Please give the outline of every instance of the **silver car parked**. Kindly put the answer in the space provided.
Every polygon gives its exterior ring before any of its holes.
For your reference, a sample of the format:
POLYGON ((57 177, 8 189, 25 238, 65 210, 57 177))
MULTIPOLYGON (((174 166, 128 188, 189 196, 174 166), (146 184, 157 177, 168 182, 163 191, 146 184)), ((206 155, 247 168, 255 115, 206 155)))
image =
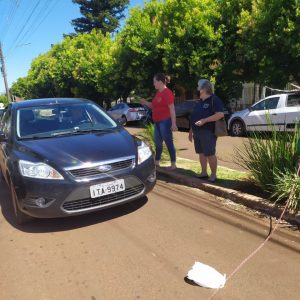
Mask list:
POLYGON ((138 121, 143 120, 146 116, 146 110, 144 106, 138 103, 120 103, 118 104, 117 104, 107 111, 108 114, 116 120, 121 122, 122 124, 126 124, 127 122, 138 121))

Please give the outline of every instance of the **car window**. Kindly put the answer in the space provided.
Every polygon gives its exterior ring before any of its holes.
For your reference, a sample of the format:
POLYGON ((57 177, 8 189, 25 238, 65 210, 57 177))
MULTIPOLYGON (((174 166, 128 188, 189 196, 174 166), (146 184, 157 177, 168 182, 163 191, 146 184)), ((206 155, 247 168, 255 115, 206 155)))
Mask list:
POLYGON ((271 98, 270 98, 263 100, 252 106, 252 110, 257 111, 264 110, 275 109, 277 106, 279 99, 279 97, 273 97, 271 98))
POLYGON ((144 106, 139 103, 127 103, 127 107, 128 106, 131 108, 141 108, 144 106))
POLYGON ((266 99, 265 104, 265 109, 269 110, 270 109, 276 109, 279 101, 280 97, 276 97, 272 98, 266 99))
POLYGON ((8 137, 10 133, 11 127, 11 109, 9 108, 5 110, 1 120, 1 125, 0 123, 1 129, 4 133, 6 137, 8 137))
POLYGON ((21 138, 30 136, 32 135, 40 137, 48 137, 59 134, 63 132, 75 132, 79 130, 89 131, 90 130, 104 130, 117 127, 117 124, 105 113, 97 106, 91 103, 81 103, 79 104, 63 105, 43 106, 20 108, 17 112, 16 126, 17 130, 17 136, 21 138))
POLYGON ((300 106, 300 94, 298 95, 289 95, 287 101, 287 106, 290 107, 296 106, 300 106))
POLYGON ((266 109, 265 108, 265 100, 263 100, 261 101, 256 104, 252 106, 252 110, 257 111, 266 109))

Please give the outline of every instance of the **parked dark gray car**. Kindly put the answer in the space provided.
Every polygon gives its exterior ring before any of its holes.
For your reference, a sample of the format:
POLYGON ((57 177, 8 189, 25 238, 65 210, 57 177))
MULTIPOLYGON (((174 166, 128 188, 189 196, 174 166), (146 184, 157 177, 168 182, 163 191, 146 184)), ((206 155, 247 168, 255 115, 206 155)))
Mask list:
MULTIPOLYGON (((188 129, 190 128, 190 124, 189 119, 192 112, 196 103, 200 99, 191 99, 193 100, 188 100, 176 103, 175 103, 174 107, 175 105, 176 120, 178 128, 185 129, 189 130, 188 129)), ((231 115, 231 113, 229 109, 225 107, 224 110, 224 115, 226 123, 227 123, 231 115)))
POLYGON ((40 99, 17 102, 9 104, 4 113, 0 130, 0 170, 10 189, 16 220, 19 224, 25 222, 28 216, 37 217, 59 217, 77 215, 110 207, 140 198, 152 190, 156 181, 155 167, 151 151, 146 144, 130 135, 122 126, 117 123, 97 105, 90 101, 81 99, 40 99))

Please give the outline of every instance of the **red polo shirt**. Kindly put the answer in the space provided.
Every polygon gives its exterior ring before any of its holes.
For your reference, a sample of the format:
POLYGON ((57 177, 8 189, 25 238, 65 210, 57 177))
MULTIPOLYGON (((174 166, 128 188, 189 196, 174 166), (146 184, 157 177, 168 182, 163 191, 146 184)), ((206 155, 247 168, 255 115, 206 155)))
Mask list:
POLYGON ((154 122, 158 122, 167 119, 171 117, 169 107, 170 104, 174 104, 174 96, 172 92, 169 88, 165 88, 162 92, 157 91, 156 95, 155 96, 152 101, 152 118, 154 122))

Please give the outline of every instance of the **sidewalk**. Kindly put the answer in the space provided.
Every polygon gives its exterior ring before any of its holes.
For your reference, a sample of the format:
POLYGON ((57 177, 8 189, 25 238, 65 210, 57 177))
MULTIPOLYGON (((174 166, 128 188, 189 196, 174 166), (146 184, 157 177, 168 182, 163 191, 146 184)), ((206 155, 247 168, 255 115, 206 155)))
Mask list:
MULTIPOLYGON (((168 171, 163 168, 159 168, 157 171, 159 177, 163 177, 178 183, 188 186, 200 189, 220 197, 226 198, 234 202, 278 219, 282 213, 283 207, 274 206, 274 204, 263 198, 241 192, 218 185, 218 182, 212 184, 198 178, 182 174, 178 171, 168 171)), ((240 138, 224 137, 219 138, 217 148, 219 165, 227 167, 236 170, 243 170, 241 167, 234 163, 234 148, 242 146, 244 140, 240 138)), ((192 160, 198 163, 198 156, 194 151, 193 144, 188 141, 187 134, 186 132, 176 132, 174 136, 176 143, 178 156, 184 158, 192 160)), ((283 220, 300 228, 300 214, 295 215, 288 212, 284 213, 283 220)), ((129 127, 125 128, 132 134, 135 134, 142 130, 141 128, 136 128, 129 127)))

